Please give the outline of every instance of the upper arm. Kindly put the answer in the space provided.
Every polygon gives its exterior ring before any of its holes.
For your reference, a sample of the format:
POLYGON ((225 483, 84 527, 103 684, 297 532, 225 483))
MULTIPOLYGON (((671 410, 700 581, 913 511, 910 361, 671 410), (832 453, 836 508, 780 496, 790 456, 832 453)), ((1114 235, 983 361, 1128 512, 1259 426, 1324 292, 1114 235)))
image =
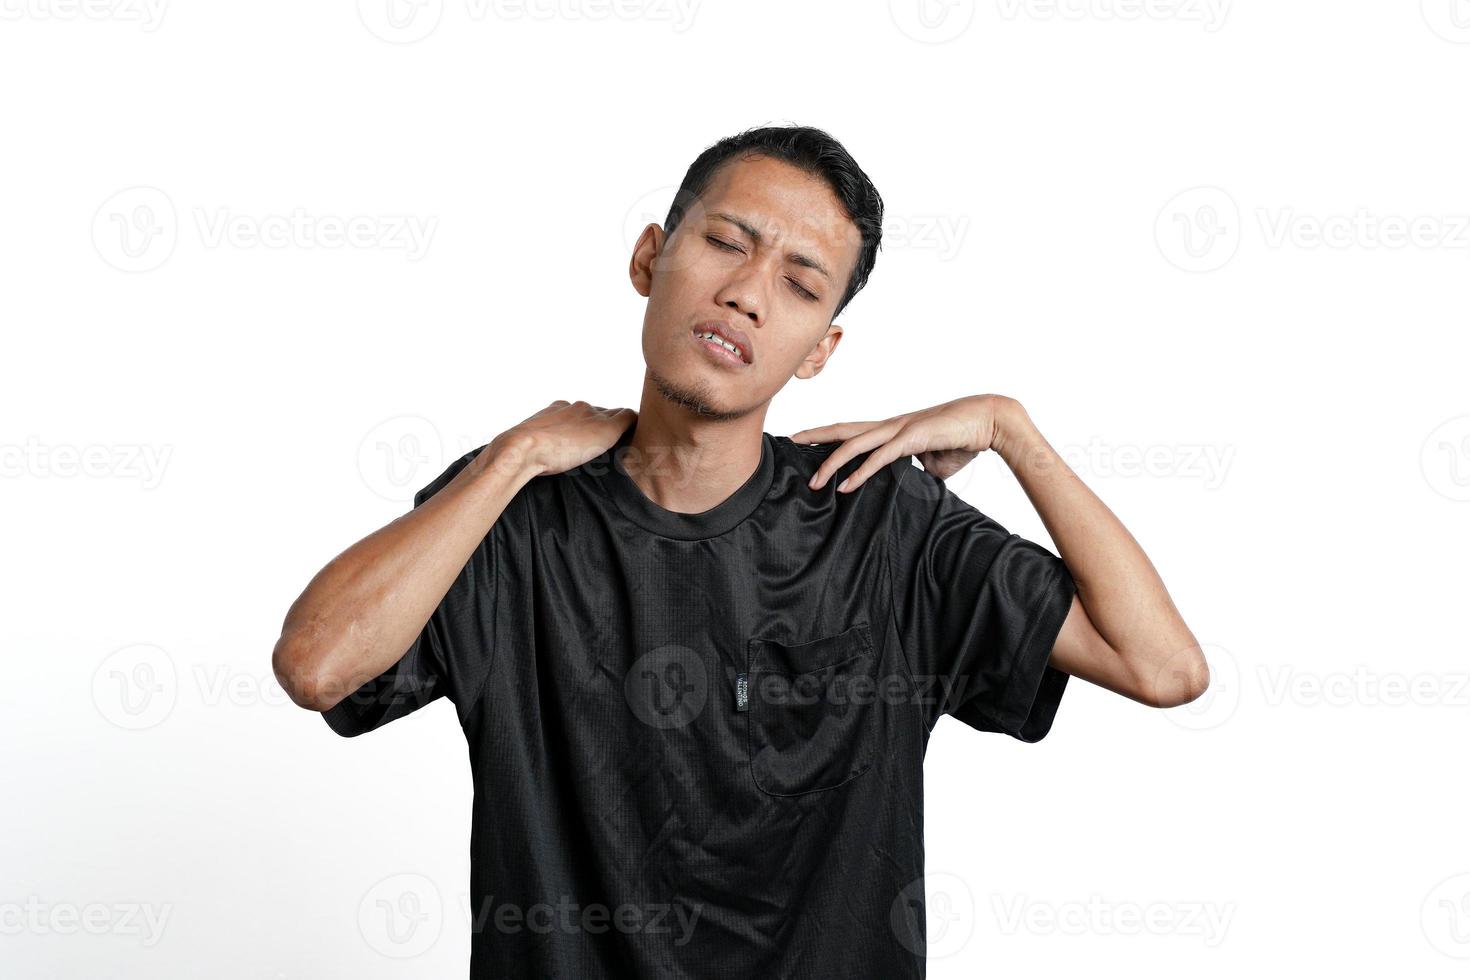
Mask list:
MULTIPOLYGON (((330 727, 337 733, 349 737, 371 731, 447 696, 464 716, 478 699, 489 672, 489 657, 492 645, 496 577, 495 530, 494 526, 470 556, 413 641, 397 661, 376 677, 363 679, 350 694, 322 714, 330 727)), ((440 491, 479 453, 483 446, 459 458, 414 497, 415 509, 440 491)))

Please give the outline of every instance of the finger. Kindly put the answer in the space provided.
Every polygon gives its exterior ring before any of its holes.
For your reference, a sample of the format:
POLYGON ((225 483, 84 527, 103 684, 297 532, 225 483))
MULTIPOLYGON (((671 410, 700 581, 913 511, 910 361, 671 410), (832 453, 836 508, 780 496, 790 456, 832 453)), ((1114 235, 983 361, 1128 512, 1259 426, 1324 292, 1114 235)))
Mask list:
POLYGON ((839 441, 849 438, 879 424, 876 420, 864 422, 850 422, 836 423, 815 428, 801 430, 788 436, 793 442, 804 443, 823 443, 839 441))
POLYGON ((833 473, 839 469, 855 456, 881 445, 902 428, 902 422, 892 420, 863 432, 847 440, 827 457, 818 468, 809 484, 812 490, 821 489, 833 473))
POLYGON ((851 493, 857 490, 870 476, 900 457, 908 455, 900 439, 896 438, 886 443, 871 453, 861 466, 839 485, 837 489, 839 493, 851 493))

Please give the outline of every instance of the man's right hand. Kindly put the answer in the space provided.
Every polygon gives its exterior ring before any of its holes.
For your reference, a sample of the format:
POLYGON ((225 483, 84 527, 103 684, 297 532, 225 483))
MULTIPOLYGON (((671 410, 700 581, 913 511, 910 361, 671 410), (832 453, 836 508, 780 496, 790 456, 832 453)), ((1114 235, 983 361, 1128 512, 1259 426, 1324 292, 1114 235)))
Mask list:
POLYGON ((636 418, 636 412, 558 400, 498 436, 439 491, 407 513, 348 548, 321 569, 289 610, 272 657, 275 675, 295 703, 323 712, 399 660, 425 625, 477 547, 517 492, 534 476, 563 472, 595 458, 611 447, 636 418))
POLYGON ((557 400, 495 438, 484 453, 487 465, 534 476, 561 473, 586 463, 608 450, 637 419, 637 412, 627 408, 609 409, 579 401, 557 400))

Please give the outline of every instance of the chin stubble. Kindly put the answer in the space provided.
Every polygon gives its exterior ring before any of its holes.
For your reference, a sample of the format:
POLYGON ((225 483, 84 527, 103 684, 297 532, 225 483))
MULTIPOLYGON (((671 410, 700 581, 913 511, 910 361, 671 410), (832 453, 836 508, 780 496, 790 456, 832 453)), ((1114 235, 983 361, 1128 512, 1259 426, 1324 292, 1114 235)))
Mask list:
POLYGON ((655 372, 649 370, 649 376, 659 394, 669 401, 687 410, 703 419, 714 421, 729 421, 742 417, 747 411, 725 411, 714 408, 709 401, 711 386, 706 382, 701 382, 691 387, 686 388, 675 385, 655 372))

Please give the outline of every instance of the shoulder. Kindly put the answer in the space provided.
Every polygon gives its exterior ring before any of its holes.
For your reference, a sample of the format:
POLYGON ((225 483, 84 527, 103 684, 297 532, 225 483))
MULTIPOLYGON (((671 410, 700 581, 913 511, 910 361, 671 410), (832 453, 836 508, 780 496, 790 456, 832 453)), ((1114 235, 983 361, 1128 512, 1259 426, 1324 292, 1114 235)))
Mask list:
MULTIPOLYGON (((772 435, 771 439, 776 450, 778 469, 792 473, 805 482, 844 444, 840 441, 815 444, 796 443, 788 437, 772 435)), ((865 482, 862 489, 882 487, 889 490, 908 489, 904 484, 930 475, 919 469, 917 478, 908 472, 917 469, 912 455, 904 455, 895 459, 875 473, 865 482)), ((858 469, 867 461, 873 449, 857 454, 845 461, 829 479, 829 486, 834 487, 845 477, 858 469)))

